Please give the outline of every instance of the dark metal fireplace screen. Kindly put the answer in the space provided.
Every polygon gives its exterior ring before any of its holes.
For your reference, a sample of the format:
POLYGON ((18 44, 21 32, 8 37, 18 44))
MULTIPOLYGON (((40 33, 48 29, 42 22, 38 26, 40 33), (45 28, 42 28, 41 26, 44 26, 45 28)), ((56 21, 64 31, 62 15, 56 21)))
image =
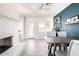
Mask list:
POLYGON ((2 39, 0 39, 0 55, 2 53, 11 47, 12 47, 12 36, 7 37, 2 39))

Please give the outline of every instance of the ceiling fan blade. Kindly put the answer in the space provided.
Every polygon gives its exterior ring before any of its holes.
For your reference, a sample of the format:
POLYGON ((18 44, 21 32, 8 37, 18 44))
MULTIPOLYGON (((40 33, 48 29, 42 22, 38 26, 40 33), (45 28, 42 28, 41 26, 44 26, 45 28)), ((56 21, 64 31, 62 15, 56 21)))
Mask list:
POLYGON ((43 3, 42 3, 39 9, 42 9, 44 5, 43 3))
POLYGON ((42 3, 39 9, 41 9, 45 6, 49 6, 53 3, 42 3))

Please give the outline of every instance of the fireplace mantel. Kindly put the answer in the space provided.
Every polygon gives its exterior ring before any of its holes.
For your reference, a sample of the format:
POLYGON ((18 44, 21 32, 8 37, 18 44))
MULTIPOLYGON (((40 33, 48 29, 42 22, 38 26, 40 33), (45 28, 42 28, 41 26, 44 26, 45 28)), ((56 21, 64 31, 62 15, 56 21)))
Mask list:
POLYGON ((12 37, 12 35, 0 35, 0 40, 3 39, 10 37, 12 37))

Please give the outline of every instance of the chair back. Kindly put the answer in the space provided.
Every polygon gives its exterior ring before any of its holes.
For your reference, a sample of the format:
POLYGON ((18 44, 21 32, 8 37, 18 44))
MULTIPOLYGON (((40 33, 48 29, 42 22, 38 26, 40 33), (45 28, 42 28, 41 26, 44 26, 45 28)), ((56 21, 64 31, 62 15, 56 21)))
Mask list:
POLYGON ((56 32, 54 31, 51 31, 47 32, 47 37, 56 37, 56 32))
POLYGON ((79 56, 79 40, 71 40, 69 47, 67 54, 69 56, 79 56))
POLYGON ((58 32, 58 37, 67 37, 67 32, 63 31, 62 32, 58 32))

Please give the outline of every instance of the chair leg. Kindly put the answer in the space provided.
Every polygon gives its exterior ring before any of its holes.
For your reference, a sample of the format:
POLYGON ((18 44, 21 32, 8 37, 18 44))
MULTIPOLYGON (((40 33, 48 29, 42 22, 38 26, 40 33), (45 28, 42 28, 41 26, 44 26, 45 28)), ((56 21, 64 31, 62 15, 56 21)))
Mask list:
POLYGON ((48 56, 51 56, 52 44, 48 45, 48 51, 49 49, 48 56))
POLYGON ((61 45, 59 45, 59 50, 61 50, 61 45))
POLYGON ((55 56, 55 53, 57 45, 55 43, 54 46, 53 56, 55 56))
POLYGON ((67 50, 67 44, 64 44, 63 47, 64 51, 67 50))
POLYGON ((48 43, 48 51, 50 49, 50 45, 48 43))

